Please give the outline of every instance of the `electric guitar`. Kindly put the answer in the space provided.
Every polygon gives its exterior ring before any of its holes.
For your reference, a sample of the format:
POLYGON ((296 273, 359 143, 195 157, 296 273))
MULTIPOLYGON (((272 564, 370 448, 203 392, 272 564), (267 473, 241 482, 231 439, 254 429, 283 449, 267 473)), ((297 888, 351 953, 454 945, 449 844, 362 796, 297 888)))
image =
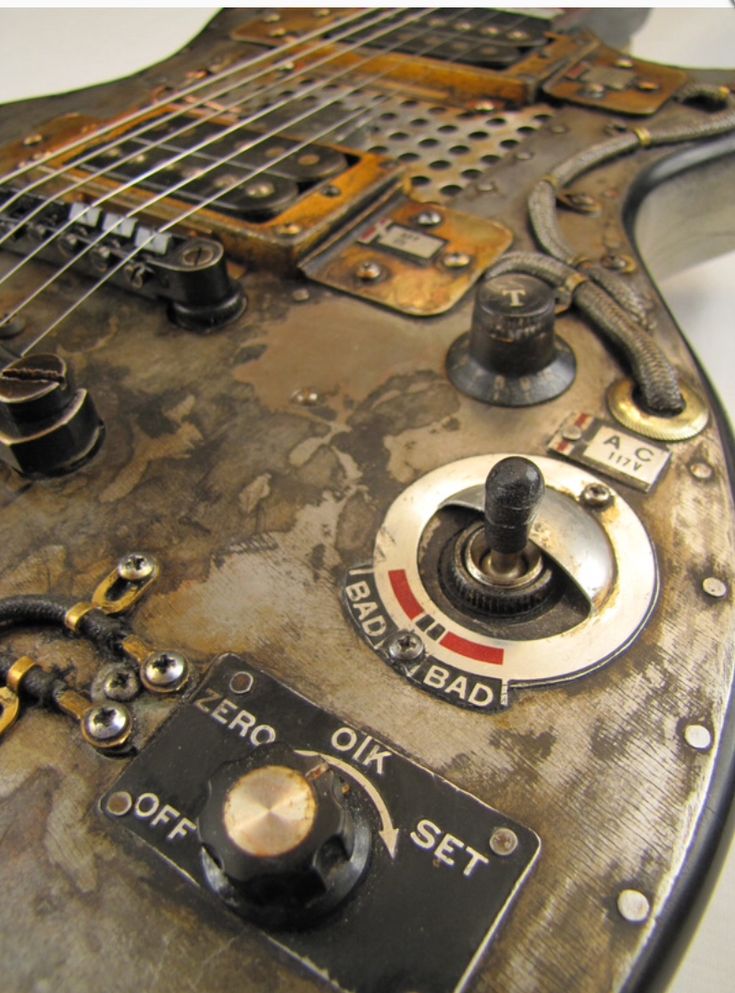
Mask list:
POLYGON ((3 534, 0 669, 0 957, 3 990, 343 990, 352 993, 637 993, 662 976, 710 862, 732 799, 733 578, 732 442, 722 413, 646 268, 662 257, 681 265, 733 240, 734 73, 684 70, 641 61, 593 32, 580 13, 542 15, 474 8, 264 8, 221 12, 186 51, 124 82, 4 108, 0 121, 0 444, 3 534))

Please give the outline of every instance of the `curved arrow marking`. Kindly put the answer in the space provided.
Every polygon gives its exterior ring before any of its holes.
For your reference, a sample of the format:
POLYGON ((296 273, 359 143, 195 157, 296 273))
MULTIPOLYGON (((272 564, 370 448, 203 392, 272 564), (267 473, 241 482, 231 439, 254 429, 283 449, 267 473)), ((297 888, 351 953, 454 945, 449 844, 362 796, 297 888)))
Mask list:
POLYGON ((393 824, 388 808, 380 793, 370 780, 346 761, 335 756, 314 751, 302 750, 296 750, 298 754, 310 757, 319 756, 326 762, 336 766, 348 776, 358 782, 368 795, 376 808, 380 817, 382 827, 379 834, 391 858, 395 859, 398 840, 400 829, 393 824))

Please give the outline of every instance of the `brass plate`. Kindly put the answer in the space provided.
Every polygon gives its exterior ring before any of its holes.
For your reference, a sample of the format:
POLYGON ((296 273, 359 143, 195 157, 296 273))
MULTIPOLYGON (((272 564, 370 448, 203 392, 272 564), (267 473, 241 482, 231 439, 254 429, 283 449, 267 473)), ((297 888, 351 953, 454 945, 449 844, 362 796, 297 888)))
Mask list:
POLYGON ((302 268, 310 278, 353 295, 407 314, 424 317, 444 313, 457 303, 489 266, 493 264, 510 245, 513 238, 511 231, 501 223, 466 214, 438 205, 431 207, 441 215, 441 223, 428 227, 420 225, 416 219, 428 209, 426 205, 402 198, 400 203, 384 214, 378 222, 375 218, 333 249, 312 257, 302 268), (411 258, 406 254, 399 254, 375 242, 369 245, 359 242, 378 223, 385 229, 393 224, 422 236, 440 240, 444 243, 430 259, 411 258), (356 273, 368 262, 379 266, 383 275, 371 281, 362 280, 356 273), (458 255, 470 256, 467 265, 458 266, 452 264, 458 255))
POLYGON ((573 67, 568 66, 542 87, 544 93, 558 99, 616 113, 635 115, 651 115, 661 108, 666 101, 684 85, 688 78, 685 71, 632 58, 614 49, 599 45, 592 54, 575 63, 573 67), (603 86, 605 90, 598 95, 586 92, 591 85, 603 86))

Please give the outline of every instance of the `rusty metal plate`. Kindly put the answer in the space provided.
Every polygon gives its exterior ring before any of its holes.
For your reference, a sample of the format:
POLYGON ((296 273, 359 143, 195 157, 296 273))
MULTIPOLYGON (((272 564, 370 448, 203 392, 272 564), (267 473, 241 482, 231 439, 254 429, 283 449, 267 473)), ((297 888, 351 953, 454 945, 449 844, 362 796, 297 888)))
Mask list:
POLYGON ((566 101, 617 113, 636 115, 651 115, 661 108, 687 81, 687 73, 681 70, 637 59, 600 44, 594 51, 584 57, 544 84, 542 88, 547 95, 566 101))
POLYGON ((336 246, 309 259, 302 268, 311 278, 330 286, 401 312, 418 316, 430 316, 446 312, 459 301, 487 268, 510 246, 513 237, 511 231, 499 222, 466 214, 445 206, 433 206, 402 200, 366 223, 336 246), (421 220, 435 216, 439 220, 427 226, 421 220))

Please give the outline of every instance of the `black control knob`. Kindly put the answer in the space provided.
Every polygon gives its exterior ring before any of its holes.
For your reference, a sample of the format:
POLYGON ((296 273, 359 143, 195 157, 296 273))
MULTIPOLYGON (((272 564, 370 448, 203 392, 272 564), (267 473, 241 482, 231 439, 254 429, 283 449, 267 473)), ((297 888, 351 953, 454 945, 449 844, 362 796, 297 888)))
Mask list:
POLYGON ((479 285, 476 293, 471 332, 455 341, 448 355, 447 368, 450 379, 461 392, 484 402, 501 406, 526 406, 554 398, 566 390, 575 379, 576 365, 573 351, 554 334, 555 294, 543 280, 521 273, 509 273, 490 278, 479 285))
POLYGON ((103 438, 104 428, 88 390, 76 388, 65 360, 54 354, 31 354, 10 363, 0 373, 0 458, 22 475, 30 477, 49 477, 73 471, 93 455, 103 438))
POLYGON ((366 819, 335 772, 321 756, 302 755, 281 744, 258 749, 257 760, 242 760, 222 766, 209 783, 209 795, 198 821, 203 866, 210 886, 228 905, 247 918, 269 927, 301 927, 313 924, 344 900, 364 875, 370 851, 370 831, 366 819))
POLYGON ((445 549, 441 561, 442 578, 446 593, 455 605, 468 612, 498 616, 521 615, 550 602, 555 586, 554 570, 529 539, 530 530, 545 491, 543 475, 533 462, 523 457, 512 456, 497 462, 486 478, 484 520, 474 522, 453 537, 445 549))

